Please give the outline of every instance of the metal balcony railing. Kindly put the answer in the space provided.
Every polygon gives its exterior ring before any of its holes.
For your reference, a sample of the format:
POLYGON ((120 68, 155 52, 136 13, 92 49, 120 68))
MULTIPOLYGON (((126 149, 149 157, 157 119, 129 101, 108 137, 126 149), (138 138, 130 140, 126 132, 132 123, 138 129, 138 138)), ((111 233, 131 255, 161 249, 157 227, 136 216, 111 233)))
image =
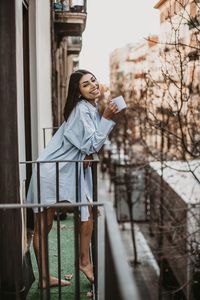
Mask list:
MULTIPOLYGON (((138 288, 126 259, 126 255, 113 211, 108 203, 92 203, 93 208, 102 207, 104 208, 104 220, 105 238, 103 242, 105 252, 99 252, 97 246, 93 242, 92 246, 99 263, 94 265, 95 282, 93 286, 93 294, 92 299, 97 299, 108 300, 112 299, 119 300, 143 300, 139 295, 138 288), (103 264, 103 272, 99 272, 99 264, 103 264), (100 282, 104 284, 99 284, 100 282)), ((72 204, 58 203, 60 204, 48 205, 48 207, 55 207, 58 212, 61 208, 72 207, 75 209, 74 216, 75 228, 74 232, 75 236, 75 244, 79 243, 78 238, 76 233, 78 228, 77 221, 78 209, 83 205, 79 204, 71 205, 72 204)), ((7 205, 0 205, 0 210, 3 209, 5 213, 8 210, 18 210, 30 208, 40 208, 46 210, 47 205, 9 204, 7 205)), ((59 216, 57 219, 57 232, 58 266, 57 264, 58 272, 58 277, 61 281, 61 259, 60 251, 61 253, 60 232, 61 228, 60 225, 59 216)), ((74 299, 76 300, 81 299, 80 282, 79 269, 76 265, 75 278, 75 284, 74 299)), ((46 290, 40 289, 40 297, 34 300, 44 299, 49 300, 52 296, 48 284, 46 290)), ((62 288, 59 284, 57 295, 57 299, 62 299, 62 288)), ((94 238, 94 241, 98 239, 99 232, 94 238)), ((75 255, 78 262, 78 251, 76 251, 75 255)), ((20 294, 20 291, 16 291, 16 295, 20 294)), ((25 299, 23 298, 15 298, 18 300, 25 299)), ((53 293, 55 299, 55 289, 53 293)), ((47 248, 49 250, 49 242, 47 248)), ((13 274, 13 278, 15 278, 15 274, 13 274)), ((48 263, 49 265, 49 258, 48 263)))
MULTIPOLYGON (((94 219, 94 225, 91 250, 91 255, 94 268, 94 274, 95 278, 93 286, 93 299, 99 299, 108 300, 113 299, 118 300, 141 300, 132 273, 129 268, 116 220, 113 210, 108 203, 97 203, 97 170, 98 158, 94 155, 92 162, 90 159, 93 177, 93 203, 81 204, 78 200, 79 189, 78 180, 79 179, 78 172, 79 165, 84 161, 39 161, 23 162, 19 165, 23 166, 29 164, 36 168, 37 178, 37 192, 38 204, 14 204, 0 205, 0 210, 4 209, 4 215, 9 209, 18 210, 30 208, 38 208, 39 211, 44 209, 44 215, 46 218, 46 227, 47 225, 47 208, 52 207, 56 208, 57 214, 57 265, 59 284, 57 295, 57 299, 62 299, 61 276, 61 248, 60 235, 61 229, 59 215, 60 208, 74 207, 74 250, 75 282, 74 299, 79 300, 81 296, 80 286, 79 263, 79 211, 80 207, 87 205, 92 206, 94 219), (76 204, 71 204, 64 202, 59 202, 59 165, 66 162, 75 164, 76 174, 75 178, 76 192, 76 204), (47 163, 55 164, 56 176, 56 203, 51 205, 47 204, 42 204, 40 180, 40 170, 42 165, 47 163), (101 220, 101 226, 98 226, 99 221, 97 207, 102 207, 104 211, 101 220), (101 248, 98 242, 101 238, 101 248), (103 241, 101 236, 104 236, 103 241)), ((39 221, 40 234, 39 243, 39 251, 40 255, 39 259, 41 267, 40 272, 40 286, 42 286, 42 270, 43 264, 41 263, 42 259, 42 250, 44 251, 41 239, 41 221, 39 221)), ((50 247, 48 237, 45 241, 47 279, 49 274, 49 249, 50 247)), ((51 293, 48 281, 46 290, 40 289, 40 299, 51 299, 51 293)), ((20 291, 16 291, 16 295, 20 295, 20 291)), ((15 278, 15 273, 12 277, 15 278)))
MULTIPOLYGON (((74 209, 74 229, 75 259, 74 263, 75 267, 75 299, 80 299, 80 287, 79 264, 79 239, 78 235, 79 229, 79 208, 84 205, 79 204, 79 184, 78 186, 79 179, 78 170, 83 161, 71 160, 66 160, 54 161, 40 161, 22 162, 21 165, 31 164, 36 171, 37 185, 37 194, 38 204, 28 205, 29 204, 20 207, 27 207, 38 208, 39 213, 43 208, 46 213, 46 209, 50 207, 55 207, 57 214, 57 241, 58 263, 57 261, 58 269, 58 278, 60 283, 58 293, 58 299, 61 299, 62 294, 61 291, 61 259, 60 261, 61 254, 60 231, 61 230, 60 225, 59 213, 61 208, 67 206, 72 206, 74 209), (59 166, 64 163, 69 163, 75 165, 75 172, 76 176, 75 180, 76 198, 76 205, 63 204, 59 202, 59 179, 60 181, 59 166), (46 164, 55 164, 55 169, 56 201, 54 205, 49 205, 40 204, 43 202, 41 197, 41 167, 46 164)), ((94 205, 93 203, 94 229, 94 236, 97 236, 97 225, 98 227, 97 210, 95 204, 97 201, 97 169, 98 157, 94 155, 94 159, 90 163, 92 164, 93 182, 93 197, 94 205)), ((95 254, 97 247, 97 239, 93 238, 92 249, 93 256, 92 260, 97 267, 96 255, 95 254)), ((49 276, 49 249, 48 238, 47 240, 47 244, 45 248, 47 260, 47 279, 49 276)), ((43 252, 41 238, 39 242, 39 248, 40 257, 39 259, 41 267, 42 265, 42 260, 41 253, 43 252)), ((47 282, 47 288, 45 294, 46 299, 51 299, 49 284, 47 282)), ((42 286, 42 271, 42 267, 40 270, 40 286, 42 286)), ((40 294, 40 299, 43 299, 44 293, 42 288, 40 294)), ((46 217, 45 223, 47 227, 47 215, 45 212, 44 216, 46 217)), ((41 232, 41 220, 39 220, 40 234, 41 232)), ((97 284, 95 281, 95 287, 97 284)), ((96 272, 94 267, 94 272, 96 272)))
MULTIPOLYGON (((47 226, 47 208, 54 207, 57 213, 56 224, 56 234, 57 254, 55 259, 59 284, 56 295, 57 299, 63 299, 66 295, 66 289, 63 296, 63 290, 61 286, 61 271, 63 258, 67 252, 67 247, 63 250, 62 241, 62 225, 59 214, 62 208, 68 207, 73 208, 73 216, 74 228, 73 233, 74 253, 71 264, 74 265, 74 270, 75 284, 73 299, 77 300, 81 299, 81 290, 79 268, 79 211, 81 207, 85 205, 92 206, 93 211, 94 223, 93 234, 91 244, 91 260, 93 264, 95 280, 92 287, 93 291, 93 295, 92 299, 99 299, 108 300, 113 299, 126 300, 133 299, 140 300, 138 289, 136 285, 131 271, 128 265, 125 251, 122 242, 115 215, 109 203, 98 202, 97 195, 97 181, 98 183, 97 172, 98 158, 96 154, 90 162, 92 170, 93 180, 93 203, 83 204, 78 202, 79 187, 78 184, 78 170, 83 161, 33 161, 20 163, 20 168, 24 169, 28 166, 32 167, 36 171, 37 183, 37 194, 38 204, 16 204, 0 205, 0 212, 8 213, 8 210, 16 210, 20 211, 24 210, 26 216, 26 210, 32 208, 38 208, 38 211, 44 211, 45 223, 47 226), (75 165, 76 174, 75 178, 76 190, 76 204, 70 204, 66 202, 59 202, 59 165, 66 162, 75 165), (42 204, 41 194, 40 177, 42 165, 47 164, 55 164, 55 174, 56 203, 51 205, 46 205, 42 204), (103 210, 101 218, 98 217, 98 206, 103 210)), ((41 237, 39 240, 40 265, 42 266, 42 251, 45 246, 45 261, 47 268, 47 279, 49 272, 49 261, 52 244, 49 238, 45 239, 46 244, 42 246, 41 237)), ((55 288, 52 294, 48 281, 46 290, 40 289, 36 296, 37 300, 42 299, 48 300, 55 297, 55 288)), ((58 127, 43 128, 43 134, 44 148, 58 127)), ((25 299, 19 296, 22 290, 25 291, 25 286, 16 291, 16 300, 25 299)), ((26 226, 25 222, 21 220, 24 228, 21 232, 26 232, 26 226)), ((39 274, 40 286, 42 286, 41 281, 42 267, 39 274)), ((41 219, 39 224, 40 238, 42 233, 41 225, 41 219)), ((15 269, 13 272, 13 278, 16 278, 15 269)), ((20 217, 24 220, 23 213, 20 217)))

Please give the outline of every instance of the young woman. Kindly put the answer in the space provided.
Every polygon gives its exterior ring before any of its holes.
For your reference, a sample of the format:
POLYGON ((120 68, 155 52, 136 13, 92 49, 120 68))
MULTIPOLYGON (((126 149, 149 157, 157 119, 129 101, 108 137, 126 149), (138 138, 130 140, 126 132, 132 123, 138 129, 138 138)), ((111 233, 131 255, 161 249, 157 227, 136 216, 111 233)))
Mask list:
MULTIPOLYGON (((102 117, 100 117, 97 106, 96 101, 100 95, 99 84, 96 78, 91 72, 84 70, 78 70, 71 74, 68 90, 68 94, 64 110, 64 118, 65 120, 46 147, 38 159, 38 161, 60 160, 79 160, 83 161, 90 158, 92 153, 96 153, 100 150, 113 127, 116 123, 112 120, 118 111, 116 105, 110 101, 104 111, 102 117)), ((82 206, 80 212, 80 257, 79 268, 86 276, 90 282, 94 282, 93 268, 90 261, 89 252, 89 248, 93 227, 92 211, 86 206, 82 206)), ((39 213, 35 210, 36 216, 33 243, 39 269, 42 270, 42 286, 44 289, 47 285, 47 275, 45 251, 46 240, 44 211, 39 213), (39 251, 39 224, 41 222, 42 259, 42 266, 40 266, 39 251), (39 223, 39 214, 41 220, 39 223)), ((76 203, 76 187, 75 180, 76 176, 75 163, 69 162, 59 163, 59 201, 68 201, 72 203, 76 203)), ((55 163, 40 163, 40 202, 46 204, 51 204, 56 203, 56 172, 55 163)), ((86 163, 79 163, 78 173, 79 179, 79 192, 78 196, 81 203, 92 202, 92 176, 90 166, 86 163)), ((33 174, 27 197, 28 203, 38 203, 37 194, 37 175, 33 174)), ((47 214, 48 234, 51 229, 55 212, 55 208, 47 208, 47 214)), ((50 275, 49 280, 50 287, 58 285, 58 279, 50 275)), ((60 285, 70 285, 69 281, 62 280, 60 285)))

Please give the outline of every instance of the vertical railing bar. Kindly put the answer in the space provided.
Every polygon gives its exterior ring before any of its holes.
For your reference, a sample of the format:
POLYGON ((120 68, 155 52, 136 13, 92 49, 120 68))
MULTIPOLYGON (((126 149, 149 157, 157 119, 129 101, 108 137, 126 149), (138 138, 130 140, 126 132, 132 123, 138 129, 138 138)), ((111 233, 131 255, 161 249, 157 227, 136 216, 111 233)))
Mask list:
POLYGON ((44 212, 44 221, 45 225, 44 223, 45 229, 45 259, 46 272, 47 280, 47 292, 46 297, 47 295, 47 300, 50 300, 51 299, 50 292, 50 285, 49 278, 50 280, 49 271, 49 253, 48 236, 48 227, 47 214, 47 210, 45 207, 44 212))
MULTIPOLYGON (((43 272, 42 255, 42 243, 41 239, 42 231, 41 225, 42 227, 41 214, 41 209, 39 206, 38 211, 38 222, 37 226, 40 228, 38 228, 39 236, 39 256, 38 260, 39 270, 39 277, 40 295, 40 299, 43 300, 43 291, 42 287, 43 283, 43 272)), ((38 162, 36 163, 37 177, 37 194, 38 204, 41 204, 41 198, 40 179, 40 162, 38 162)))
MULTIPOLYGON (((59 286, 58 284, 59 296, 59 300, 61 299, 61 259, 60 242, 60 213, 59 215, 60 209, 58 209, 60 208, 56 209, 57 218, 57 243, 58 261, 58 280, 59 286)), ((56 203, 59 203, 59 162, 56 162, 56 203)))
POLYGON ((104 298, 107 299, 108 299, 109 291, 109 286, 108 282, 109 274, 109 270, 107 262, 108 262, 108 255, 110 254, 109 250, 109 247, 108 242, 109 244, 108 235, 108 228, 106 210, 105 212, 106 208, 104 205, 104 216, 105 214, 104 223, 104 238, 105 236, 104 245, 104 254, 105 258, 104 265, 105 266, 104 269, 104 298))
MULTIPOLYGON (((96 206, 93 207, 93 212, 94 224, 92 238, 92 258, 93 262, 94 278, 94 287, 95 288, 94 295, 96 300, 98 296, 98 207, 96 206)), ((97 162, 93 162, 92 164, 92 168, 93 188, 93 202, 97 202, 98 200, 98 195, 97 190, 98 192, 97 175, 97 162)))
POLYGON ((46 146, 46 132, 44 127, 43 129, 43 141, 44 149, 46 146))
POLYGON ((144 167, 144 179, 145 189, 144 187, 145 195, 145 220, 147 223, 148 219, 149 216, 148 215, 148 191, 147 193, 148 189, 148 186, 147 177, 148 179, 147 175, 148 177, 147 169, 148 168, 144 167))
MULTIPOLYGON (((75 298, 76 300, 80 300, 80 282, 79 263, 79 233, 78 235, 79 229, 79 207, 76 207, 74 211, 75 214, 74 219, 74 238, 75 256, 75 298)), ((78 176, 78 162, 75 163, 75 168, 76 192, 76 203, 80 202, 79 201, 79 197, 78 176)))

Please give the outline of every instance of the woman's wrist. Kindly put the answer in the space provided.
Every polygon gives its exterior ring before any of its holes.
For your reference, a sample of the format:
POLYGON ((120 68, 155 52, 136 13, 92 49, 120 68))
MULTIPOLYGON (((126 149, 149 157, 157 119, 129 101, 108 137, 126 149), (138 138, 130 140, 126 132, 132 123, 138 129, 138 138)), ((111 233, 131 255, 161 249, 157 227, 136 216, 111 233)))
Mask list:
POLYGON ((112 119, 111 118, 109 115, 105 114, 104 114, 101 116, 108 120, 112 119))

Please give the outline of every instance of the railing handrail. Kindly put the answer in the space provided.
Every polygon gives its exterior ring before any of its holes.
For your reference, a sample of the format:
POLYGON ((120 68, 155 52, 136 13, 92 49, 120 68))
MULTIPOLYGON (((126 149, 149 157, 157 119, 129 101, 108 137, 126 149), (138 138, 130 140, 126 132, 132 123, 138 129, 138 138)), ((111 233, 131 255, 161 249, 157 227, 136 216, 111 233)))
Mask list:
POLYGON ((43 160, 39 161, 41 160, 33 161, 22 161, 18 163, 21 164, 32 164, 36 163, 34 164, 45 163, 56 163, 71 162, 78 162, 76 163, 81 162, 79 163, 88 162, 99 162, 99 159, 95 159, 93 160, 43 160))
POLYGON ((59 127, 60 126, 56 126, 52 127, 43 127, 42 130, 44 130, 49 129, 47 130, 52 129, 58 129, 59 127))
POLYGON ((52 204, 33 204, 23 203, 25 204, 16 203, 0 204, 0 209, 11 209, 28 208, 47 208, 51 207, 56 208, 71 207, 75 207, 92 206, 90 207, 99 206, 104 206, 104 203, 102 202, 98 202, 78 203, 72 203, 74 204, 67 202, 63 202, 66 200, 61 200, 63 201, 58 203, 52 204))
POLYGON ((36 163, 34 164, 45 163, 56 163, 71 162, 78 162, 76 163, 81 162, 79 163, 88 162, 99 162, 99 159, 97 154, 95 152, 93 155, 94 159, 77 160, 42 160, 26 161, 20 161, 19 164, 32 164, 36 163))
POLYGON ((110 241, 110 246, 113 257, 115 269, 116 270, 117 282, 119 285, 120 292, 119 299, 128 300, 132 299, 135 300, 142 300, 139 294, 138 288, 137 287, 132 273, 131 272, 130 268, 126 259, 127 255, 119 232, 117 220, 114 216, 113 210, 111 205, 108 201, 104 203, 105 211, 105 218, 107 225, 107 231, 108 237, 110 241), (121 276, 121 274, 126 274, 126 276, 121 276))

